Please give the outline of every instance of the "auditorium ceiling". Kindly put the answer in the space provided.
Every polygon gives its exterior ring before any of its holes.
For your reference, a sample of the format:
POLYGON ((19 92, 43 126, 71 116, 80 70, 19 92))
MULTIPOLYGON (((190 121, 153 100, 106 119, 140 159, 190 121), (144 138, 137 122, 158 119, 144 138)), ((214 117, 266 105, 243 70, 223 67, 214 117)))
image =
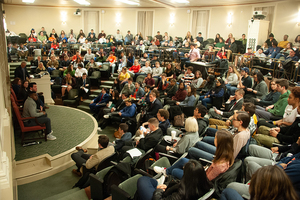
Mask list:
POLYGON ((4 0, 4 4, 21 5, 37 6, 62 7, 76 7, 81 8, 85 7, 98 8, 116 8, 114 7, 123 8, 133 7, 140 8, 148 8, 146 7, 155 8, 159 7, 164 8, 184 8, 207 7, 222 6, 237 5, 250 4, 265 3, 272 2, 272 3, 280 1, 286 1, 284 0, 267 0, 263 1, 259 0, 203 0, 36 0, 32 3, 28 3, 22 2, 26 0, 4 0), (91 5, 81 5, 77 2, 81 1, 86 2, 91 5))

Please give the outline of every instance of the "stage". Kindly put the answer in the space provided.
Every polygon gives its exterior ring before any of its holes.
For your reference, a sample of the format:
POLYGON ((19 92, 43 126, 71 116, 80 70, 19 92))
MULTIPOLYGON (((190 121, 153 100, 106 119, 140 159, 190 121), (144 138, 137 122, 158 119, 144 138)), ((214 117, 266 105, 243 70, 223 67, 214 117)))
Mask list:
MULTIPOLYGON (((55 174, 70 167, 74 164, 70 156, 73 152, 76 152, 75 147, 78 146, 82 146, 88 149, 88 153, 92 154, 96 152, 98 147, 97 142, 98 137, 97 130, 98 125, 93 116, 83 111, 77 109, 64 106, 50 105, 46 111, 48 116, 51 120, 51 124, 53 132, 53 135, 57 137, 57 139, 53 141, 49 141, 45 142, 43 139, 37 140, 43 142, 41 144, 24 147, 21 144, 21 136, 19 131, 15 129, 15 139, 16 157, 15 155, 16 164, 14 172, 17 185, 20 185, 32 182, 55 174)), ((30 133, 24 137, 28 138, 38 133, 30 133)))

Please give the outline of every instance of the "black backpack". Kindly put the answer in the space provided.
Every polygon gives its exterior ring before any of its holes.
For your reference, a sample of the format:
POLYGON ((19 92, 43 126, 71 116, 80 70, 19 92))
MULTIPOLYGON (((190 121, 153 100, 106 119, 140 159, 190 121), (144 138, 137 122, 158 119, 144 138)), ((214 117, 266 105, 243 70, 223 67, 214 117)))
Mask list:
POLYGON ((114 185, 118 186, 121 183, 131 177, 131 167, 129 163, 118 163, 118 164, 111 168, 104 177, 104 182, 103 191, 105 192, 104 196, 109 196, 111 192, 111 186, 114 185))

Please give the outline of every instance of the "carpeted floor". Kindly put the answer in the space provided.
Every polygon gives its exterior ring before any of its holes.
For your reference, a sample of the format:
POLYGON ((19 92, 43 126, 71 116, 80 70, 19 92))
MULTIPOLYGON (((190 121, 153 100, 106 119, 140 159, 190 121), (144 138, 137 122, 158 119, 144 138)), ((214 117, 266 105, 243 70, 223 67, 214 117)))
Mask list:
POLYGON ((41 200, 55 195, 71 189, 74 185, 79 179, 80 178, 71 172, 71 171, 77 167, 75 165, 61 172, 47 178, 41 180, 26 184, 18 186, 18 200, 41 200))
MULTIPOLYGON (((94 122, 91 116, 84 112, 78 110, 63 106, 48 106, 50 107, 47 111, 48 116, 51 120, 51 122, 53 133, 57 138, 55 141, 48 141, 46 142, 41 139, 37 141, 42 141, 42 144, 24 147, 21 145, 21 141, 20 132, 17 130, 15 130, 16 159, 17 161, 34 157, 44 154, 48 153, 49 155, 54 156, 64 152, 76 146, 86 139, 92 132, 95 126, 94 122)), ((38 133, 32 133, 26 136, 29 138, 33 135, 38 133)))

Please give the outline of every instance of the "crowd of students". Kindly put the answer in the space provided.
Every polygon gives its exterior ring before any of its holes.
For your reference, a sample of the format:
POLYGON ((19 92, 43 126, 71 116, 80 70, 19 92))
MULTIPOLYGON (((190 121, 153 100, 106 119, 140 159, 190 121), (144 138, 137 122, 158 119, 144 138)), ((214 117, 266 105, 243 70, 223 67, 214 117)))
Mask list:
MULTIPOLYGON (((78 169, 72 172, 80 176, 82 163, 87 163, 87 169, 95 168, 106 157, 110 156, 113 152, 117 152, 119 160, 129 156, 128 150, 136 148, 145 153, 152 148, 154 152, 167 153, 181 158, 168 169, 163 166, 154 168, 155 172, 162 176, 157 180, 142 176, 137 183, 137 195, 139 199, 198 199, 206 193, 213 187, 212 182, 230 170, 237 160, 242 160, 247 170, 241 176, 245 177, 243 183, 226 183, 227 188, 219 195, 220 199, 232 199, 232 194, 237 199, 247 196, 253 199, 298 199, 299 187, 299 179, 297 169, 299 160, 300 130, 299 126, 300 100, 300 87, 289 88, 289 81, 285 79, 271 79, 268 85, 261 71, 257 70, 252 74, 247 66, 239 67, 234 64, 229 65, 228 71, 222 76, 208 75, 205 81, 200 71, 194 71, 193 67, 189 66, 197 42, 203 43, 203 39, 200 34, 191 46, 190 52, 186 55, 183 67, 179 62, 165 63, 156 55, 150 60, 146 52, 139 58, 133 58, 131 53, 127 58, 123 50, 116 59, 116 51, 110 48, 109 56, 105 59, 106 52, 102 49, 92 56, 91 49, 87 49, 85 64, 81 59, 80 50, 72 58, 73 62, 68 66, 56 67, 55 55, 50 56, 48 71, 52 72, 55 70, 66 71, 62 91, 63 95, 75 87, 83 91, 89 85, 88 74, 100 66, 108 64, 112 69, 112 75, 117 69, 118 75, 111 89, 102 88, 101 93, 89 103, 90 108, 99 125, 98 130, 104 133, 107 125, 111 123, 117 124, 119 137, 113 144, 109 144, 107 137, 100 136, 98 140, 100 151, 93 155, 86 155, 84 149, 77 147, 78 152, 72 155, 78 169), (170 187, 164 184, 164 178, 174 176, 178 183, 170 187), (212 164, 205 170, 200 163, 198 159, 204 159, 212 164), (283 153, 279 159, 275 160, 273 153, 283 153), (175 136, 177 141, 172 143, 168 138, 175 136), (92 66, 95 62, 97 67, 84 68, 84 66, 92 66), (274 143, 285 146, 274 147, 274 143), (250 188, 246 183, 251 180, 250 188), (263 180, 265 185, 260 185, 263 180)), ((15 73, 17 80, 11 85, 18 97, 26 101, 24 94, 28 89, 27 74, 23 63, 15 73)), ((118 31, 115 41, 112 36, 108 41, 115 43, 132 42, 125 37, 124 42, 118 31)), ((232 33, 224 43, 234 50, 234 40, 232 33)), ((215 39, 216 46, 223 48, 220 34, 215 39)), ((165 34, 165 41, 161 40, 160 45, 171 44, 167 40, 169 36, 165 34)), ((38 61, 38 71, 47 70, 41 65, 42 61, 38 61)), ((185 45, 193 37, 188 33, 185 39, 185 45)), ((226 52, 217 55, 218 59, 224 59, 226 52)), ((136 40, 143 41, 142 35, 138 34, 136 40)), ((107 36, 102 31, 99 39, 107 36)), ((78 39, 82 41, 84 36, 82 32, 78 39)), ((275 41, 270 35, 271 42, 274 46, 275 41)), ((197 60, 203 57, 196 53, 197 60)), ((244 34, 241 42, 246 43, 244 34)), ((153 40, 160 40, 159 34, 153 40)), ((91 31, 90 37, 96 34, 91 31)), ((246 58, 239 61, 246 62, 246 58)), ((50 37, 55 37, 54 32, 50 37)), ((177 54, 182 56, 181 52, 177 54)))

